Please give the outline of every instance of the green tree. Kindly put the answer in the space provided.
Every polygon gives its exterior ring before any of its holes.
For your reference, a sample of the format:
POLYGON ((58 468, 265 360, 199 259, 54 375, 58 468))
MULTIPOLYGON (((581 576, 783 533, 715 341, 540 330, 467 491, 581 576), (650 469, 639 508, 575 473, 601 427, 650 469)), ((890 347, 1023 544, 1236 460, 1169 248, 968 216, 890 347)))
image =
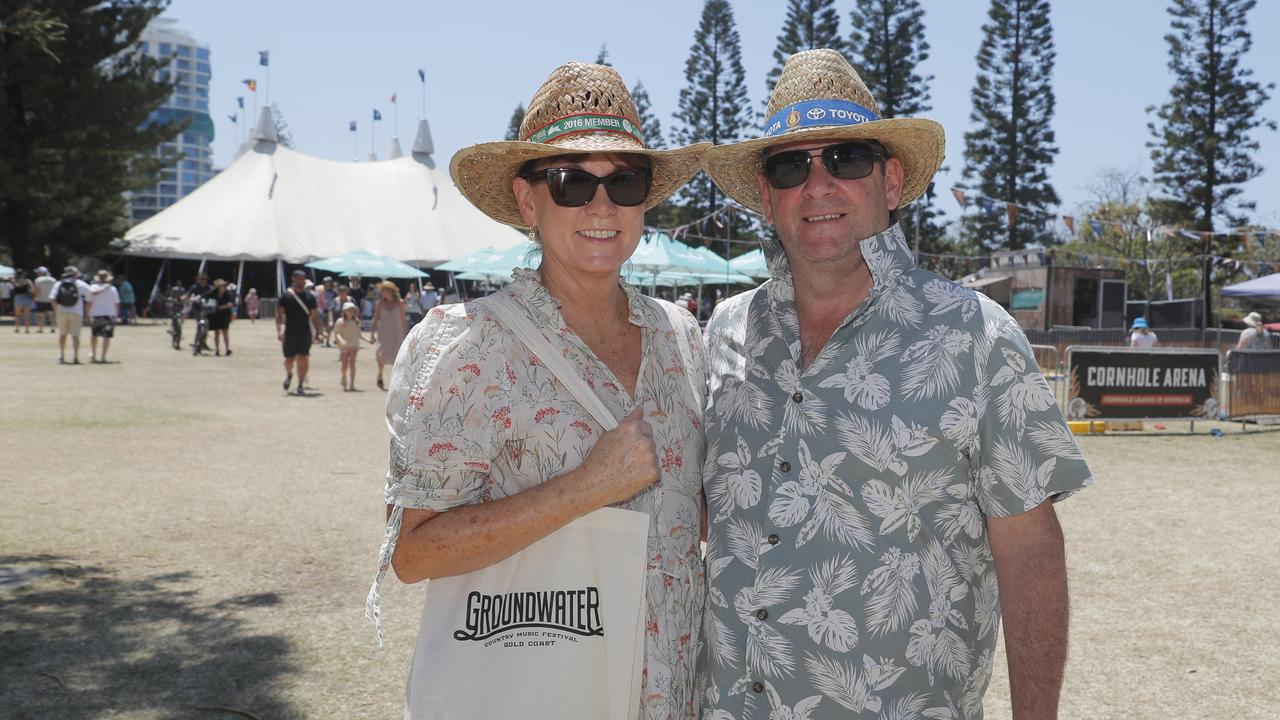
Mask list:
POLYGON ((652 106, 649 94, 641 81, 637 80, 631 91, 632 97, 637 109, 637 114, 643 137, 647 148, 664 148, 664 141, 662 137, 660 122, 652 112, 652 106))
MULTIPOLYGON (((686 65, 686 86, 680 92, 672 139, 674 145, 686 145, 700 142, 727 143, 740 139, 752 120, 741 57, 740 40, 729 0, 706 0, 686 65)), ((708 175, 700 173, 678 192, 677 202, 686 218, 696 218, 713 212, 722 205, 719 192, 708 175)))
MULTIPOLYGON (((858 0, 851 15, 850 51, 860 74, 876 99, 883 117, 909 117, 923 115, 930 110, 930 86, 933 76, 920 74, 919 67, 929 56, 929 44, 925 41, 924 12, 917 0, 858 0)), ((924 196, 899 213, 899 219, 913 246, 926 253, 947 253, 956 249, 948 239, 941 211, 936 204, 936 194, 932 185, 924 196)))
POLYGON ((595 60, 595 64, 607 66, 612 66, 612 64, 608 58, 609 54, 607 48, 607 44, 602 43, 595 60))
POLYGON ((766 99, 773 89, 788 58, 795 53, 810 49, 827 48, 847 53, 846 43, 839 30, 839 17, 834 0, 789 0, 786 18, 773 53, 774 63, 766 78, 766 99))
POLYGON ((520 128, 524 118, 526 110, 523 103, 518 103, 511 116, 505 136, 503 140, 512 141, 520 140, 520 128))
POLYGON ((1049 13, 1049 0, 992 0, 987 21, 983 26, 983 39, 977 55, 978 73, 972 93, 971 120, 976 127, 965 135, 965 167, 963 175, 967 187, 978 194, 1023 207, 1011 223, 1004 212, 982 213, 965 217, 966 231, 974 242, 994 248, 1020 249, 1031 243, 1052 243, 1054 238, 1034 211, 1044 212, 1060 201, 1047 175, 1057 150, 1051 124, 1055 103, 1051 80, 1056 56, 1049 13))
POLYGON ((1147 124, 1154 140, 1149 142, 1156 186, 1163 192, 1167 213, 1204 231, 1213 231, 1216 218, 1228 227, 1242 225, 1247 219, 1241 210, 1254 210, 1255 203, 1241 199, 1244 183, 1260 175, 1264 169, 1256 159, 1260 145, 1253 131, 1261 126, 1274 130, 1277 123, 1258 114, 1275 83, 1263 85, 1252 79, 1253 71, 1241 64, 1252 43, 1246 17, 1256 0, 1174 0, 1169 10, 1172 31, 1164 37, 1169 47, 1169 68, 1175 77, 1168 101, 1158 108, 1148 108, 1159 121, 1147 124))
POLYGON ((186 122, 161 122, 149 118, 171 93, 173 86, 156 78, 166 63, 130 50, 150 20, 163 12, 168 0, 44 0, 36 11, 30 4, 6 3, 0 7, 0 86, 0 241, 20 268, 42 263, 56 266, 73 257, 100 253, 127 228, 125 192, 151 186, 160 168, 174 160, 157 156, 155 148, 181 131, 186 122))

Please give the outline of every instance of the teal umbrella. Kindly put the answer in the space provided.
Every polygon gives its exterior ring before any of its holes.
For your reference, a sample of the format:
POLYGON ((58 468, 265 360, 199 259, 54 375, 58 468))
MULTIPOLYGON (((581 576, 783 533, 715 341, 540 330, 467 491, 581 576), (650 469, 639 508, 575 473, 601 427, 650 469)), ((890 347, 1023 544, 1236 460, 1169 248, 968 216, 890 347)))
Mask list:
POLYGON ((472 273, 494 275, 499 275, 504 279, 509 278, 513 268, 525 266, 526 260, 531 251, 536 252, 538 248, 528 240, 503 250, 487 248, 481 250, 439 265, 434 269, 460 273, 472 273))
POLYGON ((9 266, 0 263, 0 277, 7 277, 12 276, 16 274, 16 270, 9 266))
POLYGON ((741 273, 757 278, 769 278, 771 275, 762 250, 757 248, 732 259, 729 263, 732 268, 741 273))
POLYGON ((383 278, 414 278, 427 277, 429 274, 393 258, 374 254, 363 250, 357 249, 338 256, 307 263, 306 267, 347 276, 353 276, 383 278))

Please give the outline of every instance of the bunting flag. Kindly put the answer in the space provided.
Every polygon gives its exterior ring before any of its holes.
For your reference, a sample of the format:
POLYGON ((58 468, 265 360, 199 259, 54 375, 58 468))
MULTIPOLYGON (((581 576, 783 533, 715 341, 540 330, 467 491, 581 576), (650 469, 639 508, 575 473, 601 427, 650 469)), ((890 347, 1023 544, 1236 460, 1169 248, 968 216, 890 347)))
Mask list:
POLYGON ((349 132, 357 132, 357 121, 353 120, 349 122, 349 132))
POLYGON ((244 107, 244 98, 241 96, 237 96, 237 102, 238 108, 243 109, 244 107))
POLYGON ((237 114, 231 114, 227 116, 232 123, 235 124, 237 123, 237 114))
POLYGON ((966 208, 966 195, 963 189, 953 187, 951 191, 962 210, 966 208))
POLYGON ((396 104, 397 100, 397 95, 398 94, 394 93, 390 96, 390 101, 392 104, 396 104))
POLYGON ((424 69, 420 68, 416 71, 420 79, 420 82, 425 83, 425 73, 424 69))
POLYGON ((382 116, 379 110, 375 109, 372 112, 372 117, 373 121, 382 121, 382 116))
POLYGON ((1101 239, 1103 235, 1103 226, 1100 220, 1092 219, 1089 222, 1093 232, 1098 239, 1101 239))
POLYGON ((991 198, 980 196, 976 201, 980 209, 985 215, 989 215, 993 213, 995 209, 995 201, 991 198))
POLYGON ((257 84, 255 79, 245 79, 241 82, 248 87, 248 91, 256 93, 257 84))
POLYGON ((1129 226, 1124 223, 1120 222, 1112 223, 1116 230, 1121 234, 1125 233, 1129 226))
POLYGON ((1062 216, 1062 218, 1070 233, 1073 237, 1075 234, 1075 222, 1073 216, 1065 215, 1067 216, 1062 216))
POLYGON ((1012 229, 1016 223, 1018 211, 1018 207, 1011 203, 1006 206, 1008 225, 1012 229))
POLYGON ((260 66, 269 66, 269 51, 265 50, 258 52, 259 56, 259 62, 260 66))

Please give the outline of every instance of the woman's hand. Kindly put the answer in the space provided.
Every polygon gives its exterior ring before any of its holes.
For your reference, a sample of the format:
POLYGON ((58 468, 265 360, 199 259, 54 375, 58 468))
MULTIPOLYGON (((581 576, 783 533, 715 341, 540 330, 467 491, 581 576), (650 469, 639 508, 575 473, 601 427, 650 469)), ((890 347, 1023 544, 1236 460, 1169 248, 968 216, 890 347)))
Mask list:
POLYGON ((650 424, 643 419, 643 409, 637 408, 614 429, 604 434, 592 449, 583 463, 585 490, 598 500, 597 506, 604 506, 624 501, 634 496, 659 479, 659 465, 650 424))

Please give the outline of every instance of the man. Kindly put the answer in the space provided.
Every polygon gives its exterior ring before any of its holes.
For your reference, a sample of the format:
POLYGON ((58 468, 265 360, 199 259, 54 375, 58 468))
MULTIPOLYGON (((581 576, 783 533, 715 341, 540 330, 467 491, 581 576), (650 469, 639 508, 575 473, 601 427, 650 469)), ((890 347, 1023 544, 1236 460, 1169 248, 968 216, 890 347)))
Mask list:
POLYGON ((43 333, 45 324, 50 324, 52 333, 55 316, 55 310, 52 297, 55 287, 60 282, 51 275, 46 267, 40 266, 35 269, 36 276, 33 281, 33 297, 35 304, 35 311, 36 323, 39 333, 43 333))
POLYGON ((136 320, 137 315, 136 308, 136 296, 134 287, 125 275, 121 274, 119 277, 119 284, 118 291, 120 298, 120 319, 122 324, 129 324, 136 320))
POLYGON ((421 317, 425 317, 433 308, 440 304, 440 297, 432 283, 429 281, 424 283, 421 295, 419 299, 419 304, 421 317))
MULTIPOLYGON (((190 303, 191 317, 198 319, 206 312, 203 303, 214 293, 214 287, 210 284, 208 274, 199 271, 195 284, 189 287, 181 299, 183 303, 190 303)), ((206 340, 201 342, 200 351, 212 351, 206 340)))
POLYGON ((89 292, 85 297, 91 324, 91 362, 105 364, 110 343, 114 333, 114 325, 116 318, 120 316, 121 302, 118 290, 112 283, 112 276, 108 270, 104 269, 96 272, 94 284, 89 285, 89 292), (97 352, 99 337, 104 342, 100 359, 97 352))
POLYGON ((704 165, 721 190, 773 223, 779 241, 763 241, 772 281, 721 303, 709 324, 710 399, 705 421, 709 451, 704 477, 710 522, 706 561, 709 589, 701 670, 704 718, 981 717, 1002 609, 1014 718, 1055 718, 1066 648, 1067 594, 1063 542, 1052 504, 1093 481, 1020 329, 998 304, 915 266, 894 212, 922 194, 943 158, 942 126, 922 118, 881 120, 870 92, 841 54, 819 49, 790 57, 769 102, 765 137, 710 150, 704 165))
POLYGON ((57 330, 60 355, 58 364, 65 364, 65 347, 68 336, 72 338, 73 352, 73 364, 79 364, 78 355, 84 310, 84 301, 91 291, 89 285, 80 279, 79 270, 74 266, 65 266, 61 281, 56 281, 51 296, 55 309, 55 323, 57 330))
POLYGON ((1236 348, 1238 350, 1270 350, 1271 334, 1263 322, 1260 314, 1255 311, 1247 314, 1242 320, 1247 327, 1240 335, 1236 348))
POLYGON ((309 367, 309 353, 313 339, 312 328, 316 336, 323 336, 323 331, 314 294, 306 288, 306 273, 302 270, 294 270, 291 276, 291 286, 277 302, 276 315, 277 336, 282 345, 286 375, 283 385, 284 390, 288 391, 292 380, 296 360, 298 376, 296 395, 305 395, 304 386, 309 367))

